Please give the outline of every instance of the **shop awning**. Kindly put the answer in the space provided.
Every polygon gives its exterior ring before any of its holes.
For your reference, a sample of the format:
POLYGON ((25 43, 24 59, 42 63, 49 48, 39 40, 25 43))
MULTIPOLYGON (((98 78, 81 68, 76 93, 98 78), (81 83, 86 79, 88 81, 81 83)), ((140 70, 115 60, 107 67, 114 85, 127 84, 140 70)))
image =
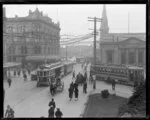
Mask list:
POLYGON ((21 65, 21 63, 9 62, 5 63, 3 63, 3 68, 8 68, 17 67, 21 65))

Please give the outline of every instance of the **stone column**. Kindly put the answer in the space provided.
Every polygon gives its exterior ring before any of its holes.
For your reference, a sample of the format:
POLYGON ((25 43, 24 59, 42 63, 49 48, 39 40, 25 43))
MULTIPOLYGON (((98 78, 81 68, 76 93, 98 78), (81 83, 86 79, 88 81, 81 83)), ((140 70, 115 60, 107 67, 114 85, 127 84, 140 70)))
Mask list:
POLYGON ((128 66, 129 62, 129 49, 127 47, 126 52, 126 63, 128 66))
POLYGON ((121 49, 118 49, 118 57, 117 55, 118 59, 118 64, 121 64, 121 49))
POLYGON ((135 48, 135 53, 136 63, 137 67, 139 65, 138 60, 138 50, 139 49, 135 48))

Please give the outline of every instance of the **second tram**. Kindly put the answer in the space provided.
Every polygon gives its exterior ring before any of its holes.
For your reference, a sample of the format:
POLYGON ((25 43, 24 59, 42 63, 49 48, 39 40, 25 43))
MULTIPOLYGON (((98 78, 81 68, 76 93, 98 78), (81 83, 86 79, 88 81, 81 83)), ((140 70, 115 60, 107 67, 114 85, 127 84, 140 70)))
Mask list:
POLYGON ((134 82, 137 81, 137 82, 144 79, 144 69, 140 67, 132 66, 115 65, 95 65, 97 66, 91 65, 91 74, 95 74, 97 78, 97 79, 101 80, 106 81, 109 79, 107 78, 114 79, 119 83, 122 84, 134 85, 134 82))

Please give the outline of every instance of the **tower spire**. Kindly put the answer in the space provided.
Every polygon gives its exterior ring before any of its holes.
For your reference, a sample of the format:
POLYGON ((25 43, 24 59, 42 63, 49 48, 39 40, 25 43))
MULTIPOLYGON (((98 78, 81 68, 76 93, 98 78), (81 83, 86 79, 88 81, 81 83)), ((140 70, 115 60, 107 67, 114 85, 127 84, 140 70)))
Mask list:
POLYGON ((106 6, 104 4, 103 8, 102 19, 100 30, 102 35, 103 34, 108 34, 109 32, 108 22, 106 10, 106 6))

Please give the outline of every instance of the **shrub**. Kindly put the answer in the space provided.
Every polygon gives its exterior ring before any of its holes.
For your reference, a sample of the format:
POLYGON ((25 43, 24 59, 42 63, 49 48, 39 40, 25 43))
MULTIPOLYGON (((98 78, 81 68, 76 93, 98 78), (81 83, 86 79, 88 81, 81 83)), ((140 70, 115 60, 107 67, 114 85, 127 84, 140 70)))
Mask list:
POLYGON ((134 117, 135 116, 139 115, 142 116, 140 115, 145 116, 146 114, 146 83, 144 82, 140 82, 139 85, 136 85, 132 96, 128 99, 128 101, 121 105, 119 109, 119 116, 123 115, 125 112, 131 113, 134 117))
POLYGON ((101 94, 102 98, 108 98, 109 96, 109 91, 107 90, 103 90, 102 92, 101 90, 101 94))

